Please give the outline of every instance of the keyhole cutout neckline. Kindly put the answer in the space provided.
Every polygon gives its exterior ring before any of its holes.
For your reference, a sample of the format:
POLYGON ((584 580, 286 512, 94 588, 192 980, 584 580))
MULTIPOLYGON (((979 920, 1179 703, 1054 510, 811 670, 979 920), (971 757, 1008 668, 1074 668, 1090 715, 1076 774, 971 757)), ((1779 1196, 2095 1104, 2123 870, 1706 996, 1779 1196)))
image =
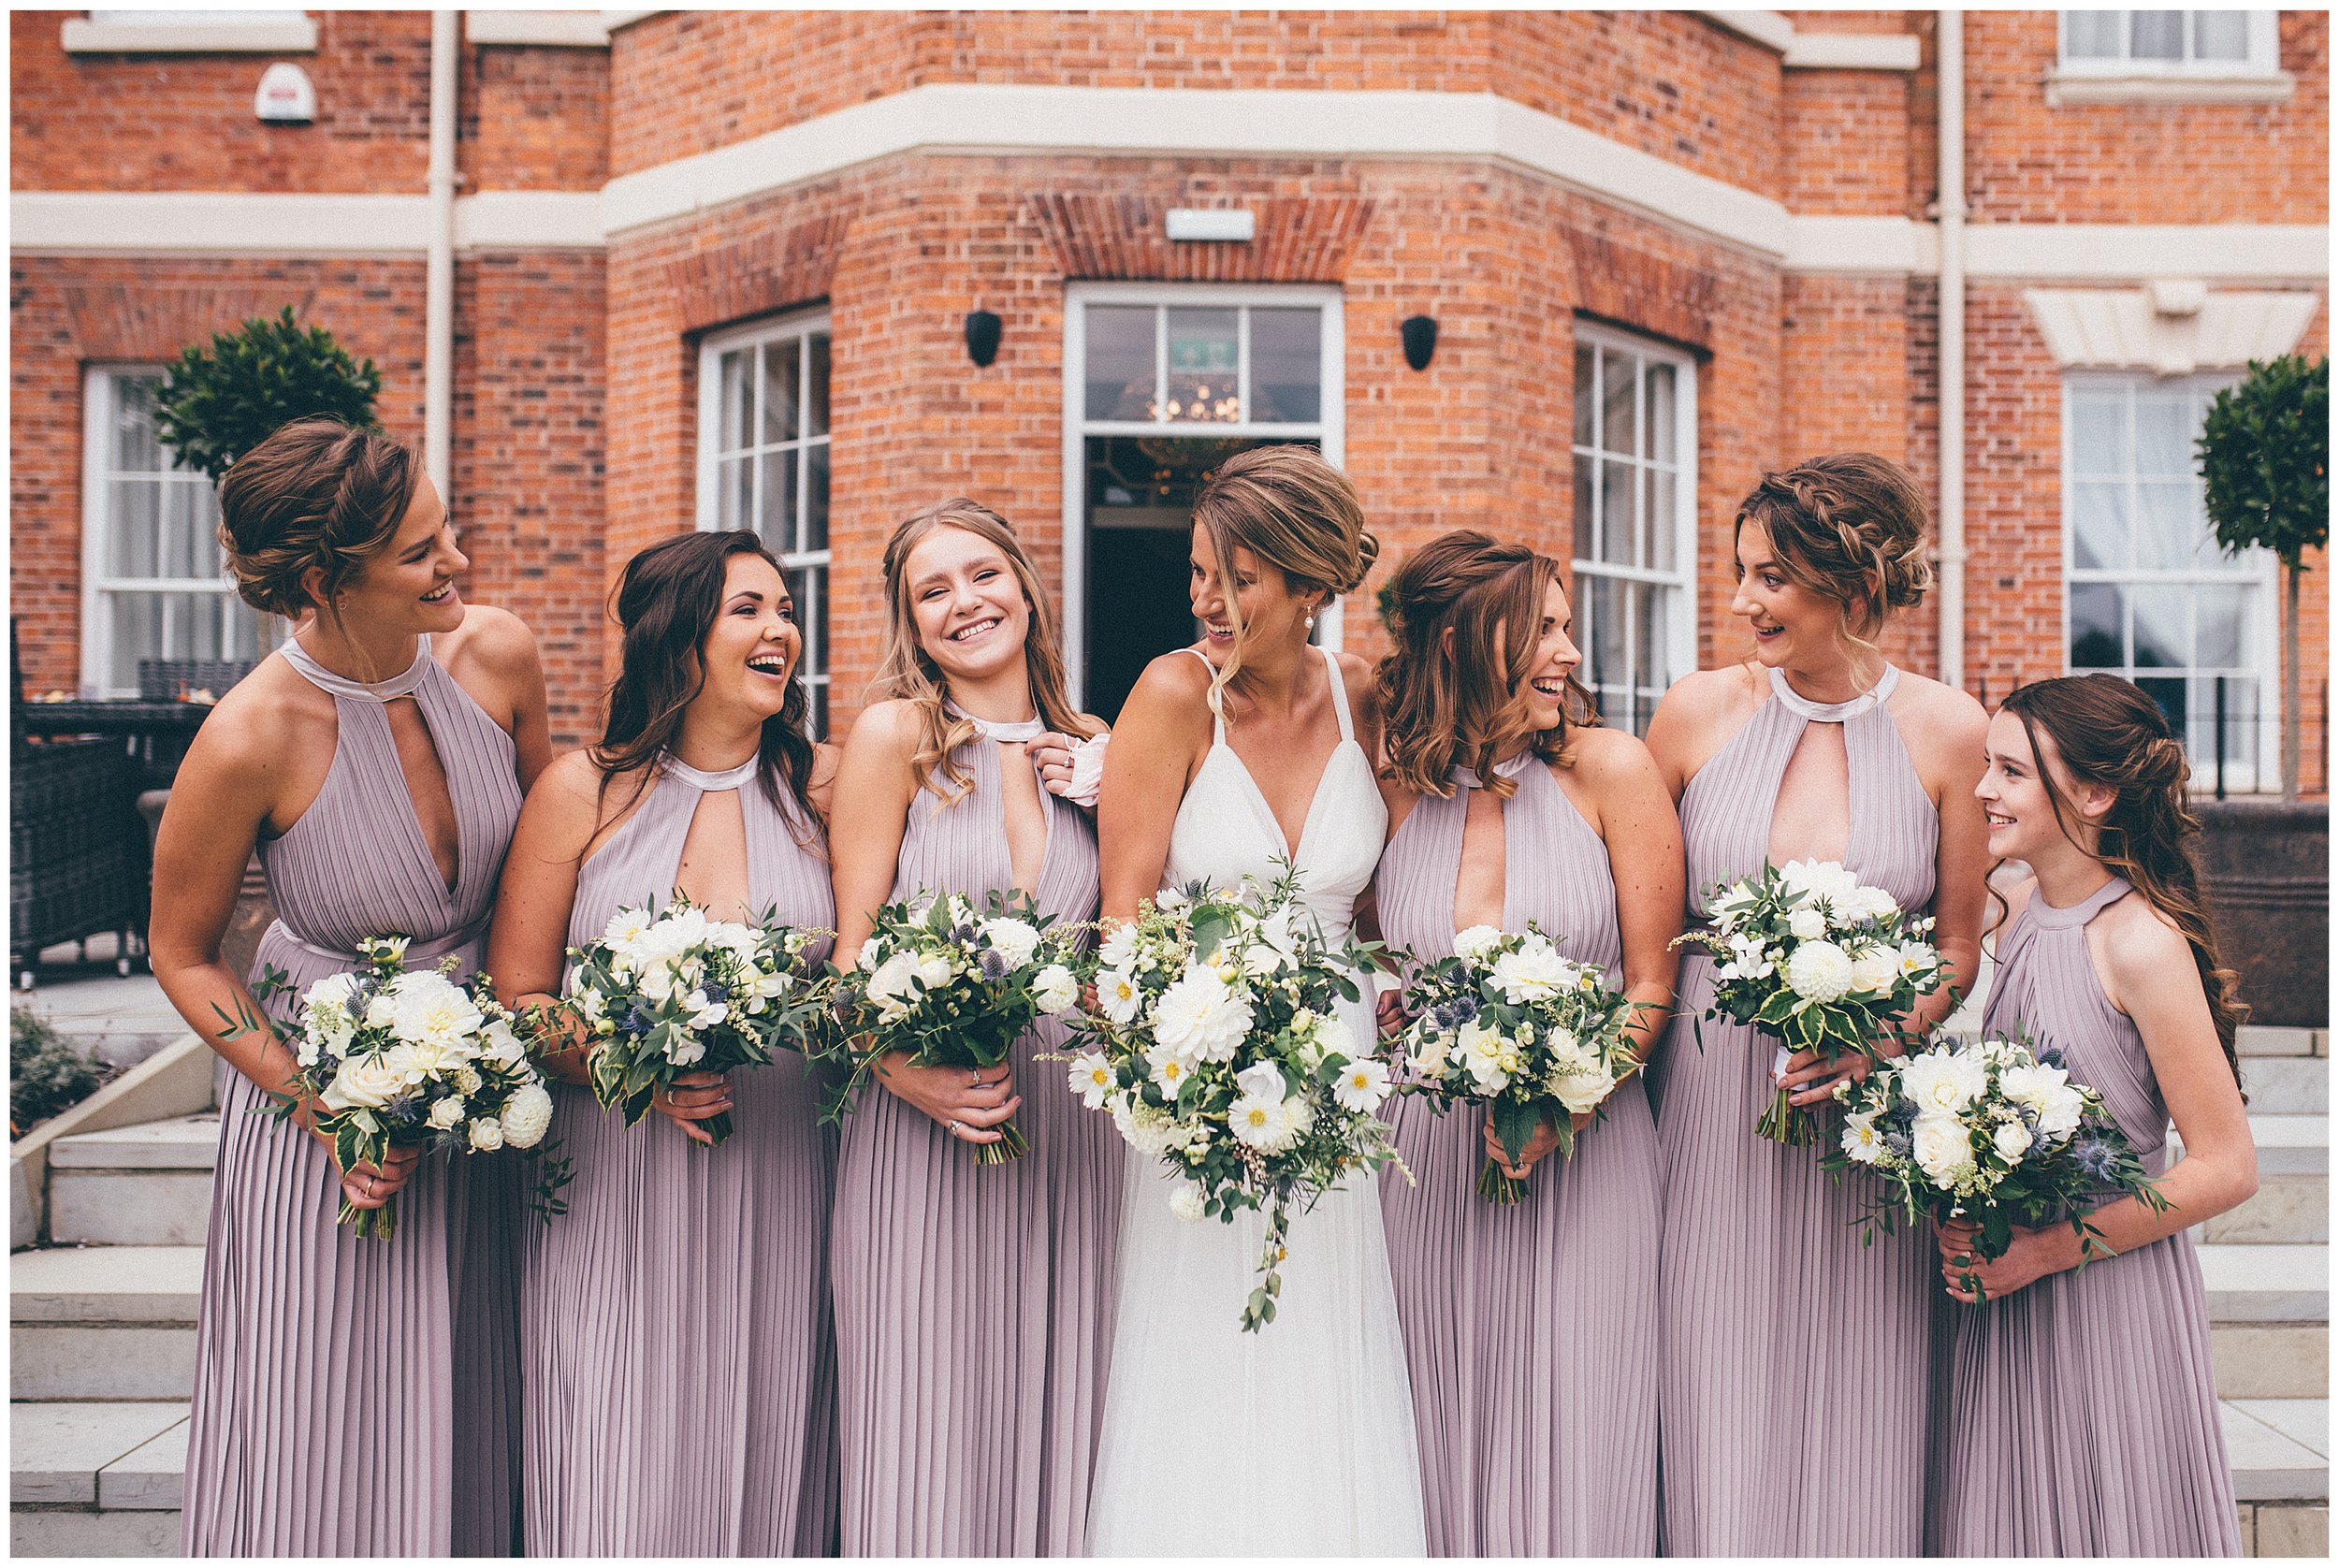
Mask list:
MULTIPOLYGON (((429 633, 418 633, 414 657, 403 672, 380 681, 366 682, 327 670, 295 637, 286 639, 278 648, 295 671, 312 685, 338 699, 370 704, 381 713, 393 758, 403 781, 415 843, 450 897, 460 888, 464 860, 459 813, 455 808, 443 749, 418 695, 434 665, 429 633), (441 864, 438 848, 424 825, 418 790, 398 742, 398 728, 391 720, 391 703, 410 700, 426 743, 439 768, 439 792, 457 829, 450 867, 441 864)), ((341 748, 336 737, 336 762, 341 748)))

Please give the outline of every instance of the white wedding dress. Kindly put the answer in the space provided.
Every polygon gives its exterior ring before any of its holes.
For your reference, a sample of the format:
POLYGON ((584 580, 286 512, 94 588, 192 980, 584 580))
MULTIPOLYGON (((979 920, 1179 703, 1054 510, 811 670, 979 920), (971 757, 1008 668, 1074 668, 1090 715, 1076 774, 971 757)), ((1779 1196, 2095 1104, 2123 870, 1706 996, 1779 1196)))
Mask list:
MULTIPOLYGON (((1263 1214, 1183 1223, 1169 1209, 1166 1166, 1128 1151, 1117 1317, 1091 1510, 1090 1551, 1097 1556, 1422 1556, 1426 1550, 1420 1475, 1409 1386, 1377 1190, 1370 1177, 1292 1217, 1276 1319, 1251 1335, 1238 1326, 1264 1240, 1263 1214)), ((1369 760, 1355 740, 1337 660, 1326 653, 1342 734, 1313 799, 1295 858, 1303 893, 1329 938, 1343 937, 1379 859, 1387 820, 1369 760)), ((1271 879, 1286 842, 1267 800, 1226 740, 1223 719, 1174 820, 1164 885, 1237 886, 1245 874, 1271 879)), ((1343 1013, 1360 1041, 1373 1038, 1371 992, 1343 1013)))

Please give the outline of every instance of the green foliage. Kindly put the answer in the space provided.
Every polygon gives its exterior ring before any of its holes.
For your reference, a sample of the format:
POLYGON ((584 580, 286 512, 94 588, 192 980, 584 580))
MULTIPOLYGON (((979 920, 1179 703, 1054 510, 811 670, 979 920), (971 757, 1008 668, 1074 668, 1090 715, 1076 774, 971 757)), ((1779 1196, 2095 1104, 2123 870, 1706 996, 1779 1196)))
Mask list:
POLYGON ((2303 550, 2325 544, 2329 527, 2328 429, 2328 358, 2310 362, 2294 354, 2270 361, 2250 363, 2248 377, 2237 386, 2219 391, 2208 412, 2195 451, 2205 484, 2205 504, 2220 544, 2230 553, 2259 546, 2274 551, 2292 571, 2300 568, 2303 550))
POLYGON ((184 467, 201 470, 216 482, 237 457, 287 422, 322 414, 359 428, 371 428, 382 378, 371 360, 355 361, 323 327, 300 328, 289 305, 274 319, 252 317, 234 334, 214 334, 210 349, 189 346, 169 370, 157 398, 158 434, 184 467))
POLYGON ((57 1034, 51 1023, 24 1008, 11 1009, 11 1137, 18 1136, 32 1126, 80 1103, 112 1076, 111 1070, 57 1034))

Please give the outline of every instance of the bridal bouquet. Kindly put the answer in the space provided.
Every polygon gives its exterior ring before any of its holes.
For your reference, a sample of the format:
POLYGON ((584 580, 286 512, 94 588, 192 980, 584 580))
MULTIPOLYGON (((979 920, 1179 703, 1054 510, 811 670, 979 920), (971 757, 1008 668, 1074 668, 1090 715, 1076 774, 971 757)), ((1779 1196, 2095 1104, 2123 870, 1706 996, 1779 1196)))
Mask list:
POLYGON ((1336 1014, 1337 1005, 1359 997, 1358 979, 1379 951, 1378 944, 1328 944, 1300 901, 1288 866, 1270 886, 1248 878, 1242 894, 1166 891, 1107 937, 1097 955, 1096 1003, 1077 1025, 1069 1082, 1088 1108, 1110 1111, 1122 1136, 1142 1154, 1159 1158, 1177 1175, 1167 1201, 1183 1221, 1230 1220, 1238 1210, 1267 1210, 1262 1279, 1242 1308, 1242 1328, 1250 1332, 1273 1320, 1291 1201, 1307 1206, 1354 1173, 1371 1173, 1398 1158, 1377 1110, 1389 1090, 1387 1068, 1336 1014))
MULTIPOLYGON (((1040 1016, 1068 1014, 1079 1001, 1077 926, 1054 926, 1019 889, 1006 897, 993 891, 981 914, 960 893, 889 905, 878 910, 854 968, 839 979, 836 995, 846 1031, 864 1042, 850 1051, 852 1070, 832 1098, 830 1115, 842 1115, 858 1079, 887 1053, 907 1051, 913 1065, 984 1068, 1007 1060, 1015 1042, 1040 1016)), ((1027 1153, 1028 1145, 1011 1120, 999 1125, 1000 1140, 972 1146, 979 1166, 1004 1164, 1027 1153)))
MULTIPOLYGON (((684 1071, 719 1072, 768 1065, 777 1048, 806 1050, 806 1035, 821 1018, 820 999, 803 955, 825 933, 784 926, 770 917, 752 924, 714 920, 687 899, 676 895, 661 908, 634 907, 618 910, 596 942, 569 951, 573 965, 564 998, 588 1030, 587 1067, 592 1092, 603 1108, 618 1108, 630 1127, 648 1111, 656 1096, 684 1071)), ((733 1132, 727 1111, 700 1123, 718 1145, 733 1132)))
MULTIPOLYGON (((1896 1032, 1896 1019, 1945 980, 1939 953, 1924 938, 1933 928, 1932 917, 1910 915, 1881 889, 1865 885, 1838 863, 1795 860, 1715 890, 1704 903, 1711 929, 1687 933, 1675 942, 1700 944, 1721 961, 1715 971, 1715 995, 1707 1015, 1755 1027, 1780 1039, 1774 1073, 1796 1052, 1811 1050, 1829 1062, 1849 1052, 1879 1058, 1874 1041, 1896 1032)), ((1816 1135, 1815 1121, 1780 1089, 1756 1126, 1760 1135, 1789 1145, 1809 1144, 1816 1135)))
POLYGON ((2093 1256, 2100 1241, 2085 1214, 2111 1198, 2132 1194, 2158 1211, 2168 1206, 2095 1090, 2070 1082, 2059 1052, 1992 1037, 1963 1046, 1944 1039, 1928 1050, 1880 1063, 1865 1081, 1838 1085, 1834 1096, 1845 1113, 1839 1150, 1822 1162, 1831 1171, 1865 1167, 1881 1179, 1886 1197, 1867 1220, 1867 1232, 1892 1229, 1897 1217, 1976 1218, 1975 1251, 1987 1260, 2005 1255, 2015 1225, 2033 1229, 2067 1219, 2093 1256))
MULTIPOLYGON (((436 969, 407 971, 401 966, 408 938, 385 937, 360 941, 361 970, 327 976, 310 987, 297 1008, 295 1093, 277 1096, 276 1115, 288 1117, 300 1098, 312 1104, 312 1126, 331 1139, 338 1163, 344 1170, 362 1161, 379 1165, 396 1145, 417 1145, 475 1153, 535 1147, 549 1126, 553 1105, 507 1010, 497 1002, 484 975, 460 987, 450 978, 458 962, 450 956, 436 969)), ((370 1211, 356 1209, 343 1198, 337 1218, 361 1237, 387 1239, 396 1234, 395 1200, 370 1211)))
MULTIPOLYGON (((1404 994, 1411 1023, 1403 1037, 1413 1077, 1405 1091, 1431 1097, 1440 1111, 1460 1102, 1484 1104, 1501 1143, 1515 1164, 1541 1122, 1554 1126, 1562 1157, 1574 1154, 1574 1113, 1598 1112, 1618 1082, 1637 1066, 1623 1037, 1633 1006, 1606 983, 1602 970, 1572 964, 1532 922, 1525 932, 1508 934, 1482 924, 1456 934, 1454 955, 1421 966, 1404 994)), ((1489 1156, 1477 1182, 1480 1198, 1500 1204, 1516 1204, 1525 1196, 1525 1179, 1509 1177, 1489 1156)))

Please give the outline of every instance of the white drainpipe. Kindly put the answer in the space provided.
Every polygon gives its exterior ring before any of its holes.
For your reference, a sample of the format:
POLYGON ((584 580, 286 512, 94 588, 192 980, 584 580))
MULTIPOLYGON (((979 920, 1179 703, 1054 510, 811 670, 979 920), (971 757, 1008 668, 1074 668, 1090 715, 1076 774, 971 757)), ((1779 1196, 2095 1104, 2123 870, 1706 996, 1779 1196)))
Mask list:
POLYGON ((1939 381, 1940 496, 1938 520, 1939 678, 1954 689, 1965 686, 1966 531, 1964 512, 1966 444, 1965 354, 1965 227, 1964 86, 1961 11, 1948 7, 1940 12, 1938 28, 1939 234, 1939 381))
POLYGON ((459 41, 458 11, 443 9, 433 12, 429 113, 429 190, 431 222, 427 262, 424 448, 427 471, 443 499, 449 499, 454 287, 454 214, 459 41))

